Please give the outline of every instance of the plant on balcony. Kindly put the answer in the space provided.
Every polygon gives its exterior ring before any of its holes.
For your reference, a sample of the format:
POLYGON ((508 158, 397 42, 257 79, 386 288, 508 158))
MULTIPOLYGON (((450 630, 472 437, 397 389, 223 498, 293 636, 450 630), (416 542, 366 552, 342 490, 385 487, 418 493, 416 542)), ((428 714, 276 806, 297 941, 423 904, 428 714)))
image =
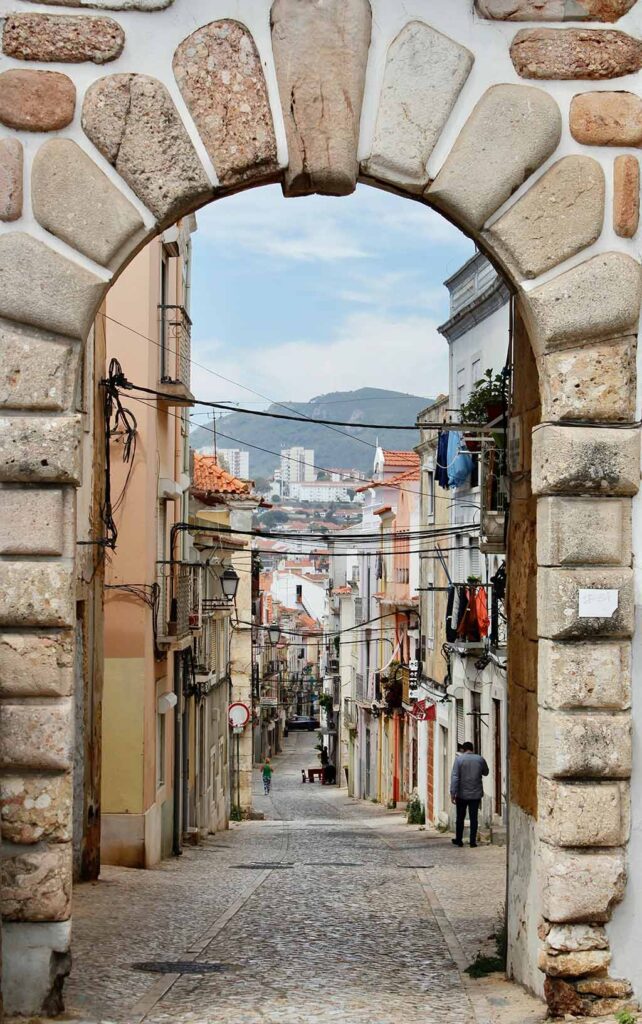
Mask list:
POLYGON ((481 379, 475 383, 469 398, 460 408, 460 418, 462 423, 466 423, 482 425, 493 421, 500 417, 504 409, 507 395, 507 383, 504 373, 493 374, 492 369, 487 369, 481 379))
POLYGON ((333 698, 331 694, 327 693, 321 693, 318 699, 320 707, 328 714, 331 715, 333 711, 333 698))

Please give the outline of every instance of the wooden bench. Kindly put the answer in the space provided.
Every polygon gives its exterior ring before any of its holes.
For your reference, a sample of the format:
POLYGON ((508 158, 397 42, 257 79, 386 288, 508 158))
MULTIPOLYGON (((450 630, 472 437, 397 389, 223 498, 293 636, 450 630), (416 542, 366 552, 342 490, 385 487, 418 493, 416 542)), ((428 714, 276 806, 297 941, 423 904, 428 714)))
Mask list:
POLYGON ((324 767, 312 767, 307 769, 308 781, 309 783, 313 783, 315 779, 315 776, 318 776, 321 781, 324 767))

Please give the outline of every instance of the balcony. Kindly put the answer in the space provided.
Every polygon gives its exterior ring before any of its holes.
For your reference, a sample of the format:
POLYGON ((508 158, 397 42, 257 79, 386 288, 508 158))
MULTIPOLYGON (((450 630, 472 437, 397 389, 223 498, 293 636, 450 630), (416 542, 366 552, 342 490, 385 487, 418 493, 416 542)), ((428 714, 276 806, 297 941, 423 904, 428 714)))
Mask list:
POLYGON ((191 320, 185 308, 179 305, 159 305, 161 349, 160 382, 162 391, 166 397, 158 400, 167 407, 190 407, 194 405, 194 397, 191 392, 191 320))
POLYGON ((188 563, 163 561, 157 563, 158 603, 156 622, 156 637, 158 645, 180 649, 190 646, 193 629, 200 629, 202 619, 200 594, 202 566, 188 563))

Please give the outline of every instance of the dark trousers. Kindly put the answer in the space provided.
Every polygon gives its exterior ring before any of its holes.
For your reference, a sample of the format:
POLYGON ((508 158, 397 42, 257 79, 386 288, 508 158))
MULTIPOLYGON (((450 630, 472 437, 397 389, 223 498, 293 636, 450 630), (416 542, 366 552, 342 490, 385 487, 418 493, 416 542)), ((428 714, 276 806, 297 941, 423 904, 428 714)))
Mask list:
POLYGON ((477 841, 478 816, 481 800, 477 799, 473 800, 468 800, 457 798, 456 805, 456 839, 460 844, 463 840, 463 837, 466 814, 468 812, 470 823, 470 844, 475 845, 477 841))

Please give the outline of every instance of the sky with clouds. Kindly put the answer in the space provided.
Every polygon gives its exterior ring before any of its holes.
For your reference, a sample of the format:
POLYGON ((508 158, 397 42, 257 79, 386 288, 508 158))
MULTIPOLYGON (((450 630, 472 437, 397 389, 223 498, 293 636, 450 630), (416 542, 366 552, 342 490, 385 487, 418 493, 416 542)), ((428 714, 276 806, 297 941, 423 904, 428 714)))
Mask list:
POLYGON ((197 397, 265 406, 268 400, 305 400, 327 392, 375 386, 429 397, 447 389, 447 345, 435 328, 448 317, 448 294, 442 282, 473 253, 473 244, 438 215, 420 204, 362 185, 348 198, 312 197, 284 200, 279 186, 261 187, 215 202, 197 214, 198 231, 194 234, 191 309, 193 321, 192 359, 220 375, 192 365, 192 390, 197 397), (261 393, 254 395, 237 384, 261 393))

